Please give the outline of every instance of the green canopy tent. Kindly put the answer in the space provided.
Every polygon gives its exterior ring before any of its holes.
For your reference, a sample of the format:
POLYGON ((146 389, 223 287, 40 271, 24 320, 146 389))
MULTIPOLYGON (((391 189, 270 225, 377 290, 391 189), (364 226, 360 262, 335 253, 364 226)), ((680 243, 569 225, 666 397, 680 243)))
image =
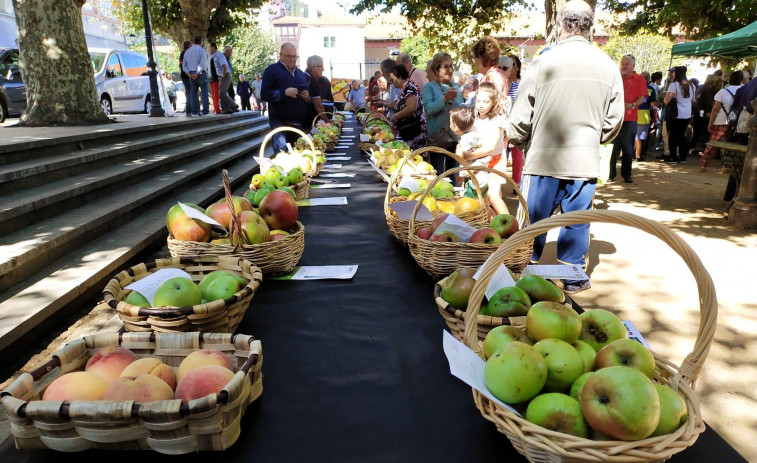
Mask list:
POLYGON ((677 44, 672 47, 672 55, 685 56, 710 56, 737 60, 757 56, 757 21, 741 29, 719 37, 700 41, 683 43, 677 44))

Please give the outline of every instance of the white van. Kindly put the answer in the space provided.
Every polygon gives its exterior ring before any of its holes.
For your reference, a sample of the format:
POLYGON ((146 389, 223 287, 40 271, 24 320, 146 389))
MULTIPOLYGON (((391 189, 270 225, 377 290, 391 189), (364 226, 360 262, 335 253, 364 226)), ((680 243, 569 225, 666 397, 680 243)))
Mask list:
POLYGON ((150 102, 150 86, 147 74, 147 57, 140 53, 124 50, 90 48, 89 52, 94 72, 94 76, 100 103, 105 114, 129 112, 147 112, 150 102))

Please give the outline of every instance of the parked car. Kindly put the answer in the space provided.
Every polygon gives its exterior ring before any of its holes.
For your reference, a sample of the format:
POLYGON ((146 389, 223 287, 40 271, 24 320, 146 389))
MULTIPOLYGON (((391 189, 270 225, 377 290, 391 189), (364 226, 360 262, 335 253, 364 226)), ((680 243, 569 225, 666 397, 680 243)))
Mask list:
POLYGON ((140 53, 124 50, 119 50, 90 48, 89 52, 94 72, 95 83, 97 88, 99 100, 104 112, 108 114, 130 112, 147 112, 150 104, 150 86, 147 74, 147 57, 140 53))
POLYGON ((26 108, 27 103, 26 96, 26 87, 22 80, 18 63, 19 59, 19 54, 18 49, 0 48, 0 123, 4 122, 7 117, 12 116, 20 116, 26 108))

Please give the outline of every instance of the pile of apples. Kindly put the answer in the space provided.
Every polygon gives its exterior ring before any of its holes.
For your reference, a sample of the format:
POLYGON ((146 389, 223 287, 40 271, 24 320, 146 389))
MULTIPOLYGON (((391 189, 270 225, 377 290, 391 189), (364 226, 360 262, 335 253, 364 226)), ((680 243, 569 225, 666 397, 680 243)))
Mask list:
MULTIPOLYGON (((273 159, 273 164, 280 168, 281 172, 277 172, 289 178, 289 183, 291 186, 299 182, 294 182, 289 177, 289 173, 297 167, 301 173, 308 174, 312 169, 313 163, 322 164, 326 162, 323 151, 319 150, 313 151, 308 148, 300 149, 298 148, 291 152, 279 152, 273 159)), ((268 176, 267 172, 264 177, 268 176)))
POLYGON ((281 189, 277 190, 263 189, 254 192, 248 191, 246 195, 260 200, 257 208, 253 207, 253 203, 245 197, 233 196, 234 214, 238 216, 242 230, 241 237, 236 230, 230 229, 231 213, 225 198, 205 209, 193 204, 186 204, 220 223, 229 232, 225 236, 216 234, 208 223, 189 217, 177 204, 170 209, 167 216, 167 226, 170 233, 175 239, 182 241, 209 242, 213 244, 258 244, 281 239, 290 234, 289 230, 297 223, 298 207, 295 200, 294 192, 284 186, 288 191, 281 189))
MULTIPOLYGON (((460 237, 451 230, 441 231, 436 230, 450 215, 457 215, 467 211, 472 211, 477 210, 480 205, 476 199, 464 197, 459 199, 455 205, 455 214, 443 213, 437 215, 430 227, 423 227, 418 230, 417 235, 420 239, 429 240, 435 242, 463 242, 460 237)), ((514 217, 508 214, 501 214, 494 217, 491 221, 489 226, 480 228, 470 236, 469 243, 490 244, 499 244, 513 234, 518 231, 518 224, 514 217)))
POLYGON ((362 132, 370 137, 369 142, 374 143, 378 142, 387 143, 393 141, 395 138, 394 134, 390 126, 384 120, 373 120, 368 123, 362 132))
POLYGON ((231 362, 221 351, 210 349, 197 350, 191 353, 184 359, 176 370, 155 357, 147 357, 139 358, 129 349, 119 346, 110 346, 101 350, 89 359, 83 371, 70 372, 55 379, 45 390, 42 400, 92 400, 133 401, 140 403, 179 399, 185 404, 192 400, 219 393, 234 376, 231 362))
POLYGON ((495 327, 487 335, 482 346, 486 362, 484 371, 486 387, 497 399, 525 410, 525 419, 547 429, 580 437, 598 440, 619 440, 630 441, 668 434, 679 428, 688 418, 686 406, 682 398, 669 387, 654 381, 655 358, 641 343, 627 337, 627 332, 621 320, 611 312, 601 309, 589 310, 580 315, 566 305, 547 301, 535 303, 527 312, 525 332, 512 326, 495 327))
MULTIPOLYGON (((205 275, 198 285, 193 280, 183 277, 172 278, 161 283, 156 290, 154 297, 154 307, 162 307, 166 306, 177 307, 188 307, 217 300, 224 300, 232 296, 247 285, 247 281, 242 276, 223 270, 218 270, 205 275)), ((147 299, 140 293, 136 291, 130 291, 124 301, 135 306, 148 308, 152 307, 147 299)))
MULTIPOLYGON (((320 136, 319 137, 313 136, 311 140, 312 140, 313 144, 317 150, 324 150, 328 139, 324 137, 320 136)), ((310 146, 308 139, 301 137, 296 140, 295 144, 295 148, 299 150, 304 150, 309 148, 310 146)))

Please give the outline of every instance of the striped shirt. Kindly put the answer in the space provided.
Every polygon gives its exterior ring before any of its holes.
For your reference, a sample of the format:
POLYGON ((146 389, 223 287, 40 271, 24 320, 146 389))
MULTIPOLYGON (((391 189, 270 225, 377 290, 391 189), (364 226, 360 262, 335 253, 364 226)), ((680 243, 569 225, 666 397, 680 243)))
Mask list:
POLYGON ((519 85, 518 82, 511 82, 511 86, 510 88, 509 95, 512 101, 515 99, 517 91, 519 85))

